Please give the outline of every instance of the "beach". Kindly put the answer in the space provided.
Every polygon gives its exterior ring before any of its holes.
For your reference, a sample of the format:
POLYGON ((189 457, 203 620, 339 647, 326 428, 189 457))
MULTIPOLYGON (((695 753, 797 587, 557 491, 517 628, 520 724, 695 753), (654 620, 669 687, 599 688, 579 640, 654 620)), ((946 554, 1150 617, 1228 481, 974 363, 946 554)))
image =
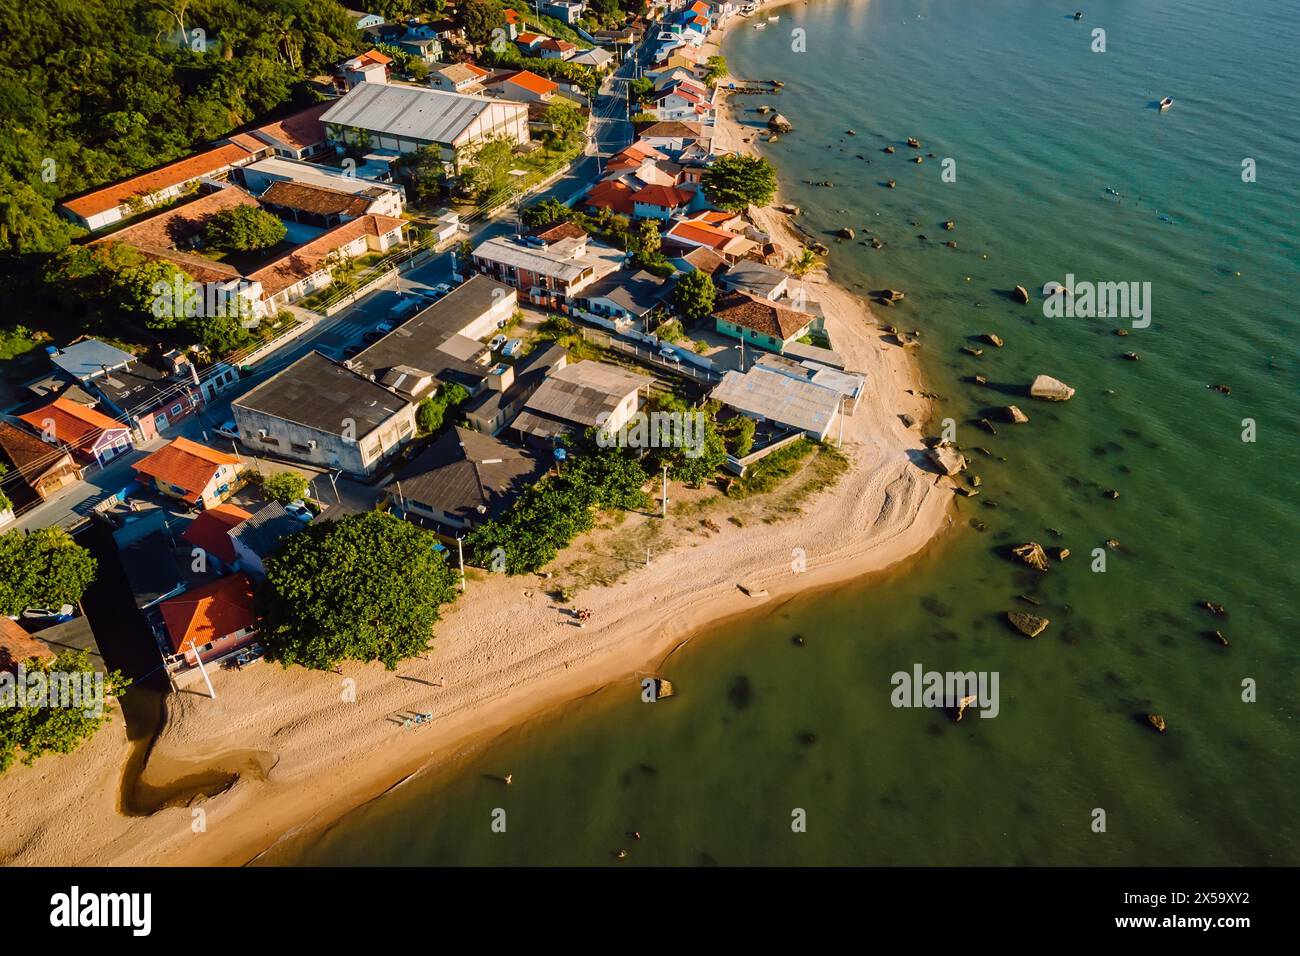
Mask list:
MULTIPOLYGON (((130 749, 120 716, 75 754, 13 768, 0 778, 0 862, 10 865, 236 865, 247 863, 284 836, 318 829, 418 772, 454 761, 507 729, 615 682, 653 670, 658 661, 705 624, 776 605, 790 596, 895 566, 925 548, 950 524, 951 483, 913 463, 923 449, 920 430, 904 427, 901 414, 924 424, 931 412, 913 357, 885 339, 866 304, 822 275, 806 280, 810 295, 822 305, 833 345, 867 381, 857 411, 844 419, 842 451, 852 464, 837 484, 802 503, 801 514, 780 522, 741 527, 730 523, 656 556, 610 585, 582 589, 577 602, 593 613, 583 628, 537 576, 477 575, 438 625, 432 650, 390 672, 378 665, 345 665, 340 674, 262 664, 244 671, 213 673, 216 700, 192 688, 171 695, 141 781, 159 790, 221 770, 234 778, 226 789, 142 816, 122 813, 121 779, 130 749), (432 713, 427 723, 407 727, 401 714, 432 713)), ((755 220, 789 255, 801 245, 787 218, 770 208, 755 212, 755 220)), ((718 114, 717 143, 725 148, 751 149, 724 107, 718 114)), ((556 563, 583 551, 581 538, 556 563)))

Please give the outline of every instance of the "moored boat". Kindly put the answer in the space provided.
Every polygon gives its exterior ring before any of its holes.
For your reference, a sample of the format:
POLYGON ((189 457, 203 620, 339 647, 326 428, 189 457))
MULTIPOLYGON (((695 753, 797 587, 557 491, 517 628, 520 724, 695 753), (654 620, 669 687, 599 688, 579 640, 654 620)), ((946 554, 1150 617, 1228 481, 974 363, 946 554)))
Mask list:
POLYGON ((1174 104, 1174 100, 1170 97, 1166 96, 1160 100, 1159 105, 1160 112, 1169 109, 1174 104))

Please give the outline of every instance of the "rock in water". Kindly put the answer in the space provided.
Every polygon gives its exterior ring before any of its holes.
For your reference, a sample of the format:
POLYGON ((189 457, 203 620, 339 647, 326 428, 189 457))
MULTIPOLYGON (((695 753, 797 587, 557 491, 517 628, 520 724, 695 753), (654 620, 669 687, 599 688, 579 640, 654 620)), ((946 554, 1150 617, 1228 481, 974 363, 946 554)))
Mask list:
POLYGON ((1067 401, 1075 395, 1075 389, 1056 379, 1044 374, 1039 374, 1034 380, 1029 389, 1030 396, 1036 399, 1048 401, 1067 401))
POLYGON ((912 137, 908 137, 906 141, 908 146, 917 149, 921 148, 921 144, 916 138, 912 137))
POLYGON ((981 337, 983 341, 995 347, 1001 348, 1004 344, 1003 338, 994 333, 984 333, 981 337))
POLYGON ((1150 725, 1160 733, 1166 733, 1166 722, 1164 717, 1159 714, 1147 714, 1147 720, 1150 725))
POLYGON ((1042 546, 1033 540, 1012 548, 1013 553, 1024 563, 1042 572, 1046 572, 1050 566, 1046 553, 1042 546))
POLYGON ((929 449, 927 454, 932 463, 945 475, 950 476, 957 474, 965 468, 967 464, 963 455, 951 446, 942 445, 929 449))
POLYGON ((1028 416, 1015 405, 1010 405, 1005 407, 1002 411, 1003 416, 1006 421, 1017 424, 1023 423, 1027 423, 1029 420, 1028 416))
POLYGON ((1051 620, 1021 611, 1013 611, 1005 613, 1010 624, 1027 637, 1034 638, 1040 635, 1050 624, 1051 620))
POLYGON ((855 230, 850 227, 846 226, 837 231, 839 236, 850 240, 854 239, 856 236, 855 230))
POLYGON ((1029 293, 1025 287, 1019 285, 1014 288, 1013 297, 1019 304, 1028 304, 1030 300, 1029 293))
POLYGON ((1055 549, 1053 557, 1058 561, 1065 561, 1070 555, 1070 550, 1064 547, 1060 547, 1055 549))
POLYGON ((787 133, 792 131, 793 127, 789 120, 779 113, 776 113, 769 119, 767 124, 768 128, 774 132, 781 133, 787 133))

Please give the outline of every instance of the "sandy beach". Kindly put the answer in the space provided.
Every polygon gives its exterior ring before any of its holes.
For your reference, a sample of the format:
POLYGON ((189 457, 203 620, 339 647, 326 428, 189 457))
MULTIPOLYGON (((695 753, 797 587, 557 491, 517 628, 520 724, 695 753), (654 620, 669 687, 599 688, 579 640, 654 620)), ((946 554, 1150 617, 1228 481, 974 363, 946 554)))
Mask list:
MULTIPOLYGON (((0 778, 0 862, 10 865, 244 864, 282 838, 326 825, 416 772, 452 762, 503 731, 609 684, 653 669, 663 656, 705 624, 779 603, 792 595, 893 566, 926 547, 950 523, 951 483, 913 463, 922 449, 920 430, 903 427, 903 412, 924 423, 930 413, 914 361, 904 350, 886 341, 864 303, 821 276, 808 280, 810 294, 822 304, 833 344, 868 381, 857 412, 845 420, 842 449, 852 465, 835 486, 802 503, 800 515, 778 523, 739 526, 726 522, 628 572, 613 584, 583 589, 577 602, 594 613, 582 629, 537 576, 478 575, 437 627, 433 650, 390 673, 377 664, 344 666, 342 675, 264 664, 244 671, 215 673, 216 700, 189 690, 170 695, 162 728, 152 746, 141 781, 160 789, 219 770, 238 777, 224 791, 140 816, 124 815, 119 794, 130 748, 120 715, 74 756, 47 756, 31 767, 17 766, 0 778), (400 714, 432 712, 432 722, 404 727, 400 714), (791 567, 796 548, 806 555, 806 571, 791 567), (738 588, 740 582, 767 595, 750 598, 738 588)), ((766 208, 753 217, 789 253, 801 245, 785 216, 766 208)), ((750 150, 724 108, 719 116, 718 143, 726 147, 750 150)), ((558 563, 584 550, 581 538, 558 563)))

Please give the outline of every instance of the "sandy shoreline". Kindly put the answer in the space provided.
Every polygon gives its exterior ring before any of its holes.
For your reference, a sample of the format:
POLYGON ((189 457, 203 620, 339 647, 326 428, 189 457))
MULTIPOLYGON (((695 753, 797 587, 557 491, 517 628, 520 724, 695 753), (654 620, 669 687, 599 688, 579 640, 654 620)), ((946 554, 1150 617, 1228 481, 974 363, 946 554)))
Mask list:
MULTIPOLYGON (((505 730, 651 667, 702 626, 757 608, 771 609, 793 595, 891 567, 922 550, 949 524, 950 485, 912 463, 922 448, 919 431, 902 426, 900 412, 924 422, 929 412, 916 367, 904 350, 885 343, 864 303, 824 278, 813 278, 809 291, 824 306, 832 339, 854 370, 867 374, 867 388, 856 413, 845 421, 843 450, 853 465, 834 488, 805 502, 801 517, 745 529, 724 523, 716 533, 696 537, 609 585, 584 589, 578 603, 593 610, 592 623, 577 629, 564 607, 552 600, 537 577, 483 576, 440 622, 433 651, 389 673, 379 665, 346 665, 343 676, 268 666, 215 676, 217 700, 186 691, 169 697, 167 718, 150 754, 143 781, 161 787, 217 767, 240 775, 226 791, 144 816, 125 816, 118 809, 123 764, 129 751, 121 716, 73 757, 45 757, 30 768, 18 766, 0 778, 0 863, 15 865, 242 864, 285 837, 318 830, 417 772, 456 761, 505 730), (400 713, 430 711, 435 719, 421 727, 402 727, 400 713), (767 598, 748 598, 736 586, 741 582, 768 590, 767 598), (791 570, 796 548, 806 555, 806 571, 791 570)), ((785 217, 766 208, 754 217, 788 252, 798 249, 799 239, 785 217)), ((721 110, 717 134, 720 144, 749 151, 727 110, 721 110)))

